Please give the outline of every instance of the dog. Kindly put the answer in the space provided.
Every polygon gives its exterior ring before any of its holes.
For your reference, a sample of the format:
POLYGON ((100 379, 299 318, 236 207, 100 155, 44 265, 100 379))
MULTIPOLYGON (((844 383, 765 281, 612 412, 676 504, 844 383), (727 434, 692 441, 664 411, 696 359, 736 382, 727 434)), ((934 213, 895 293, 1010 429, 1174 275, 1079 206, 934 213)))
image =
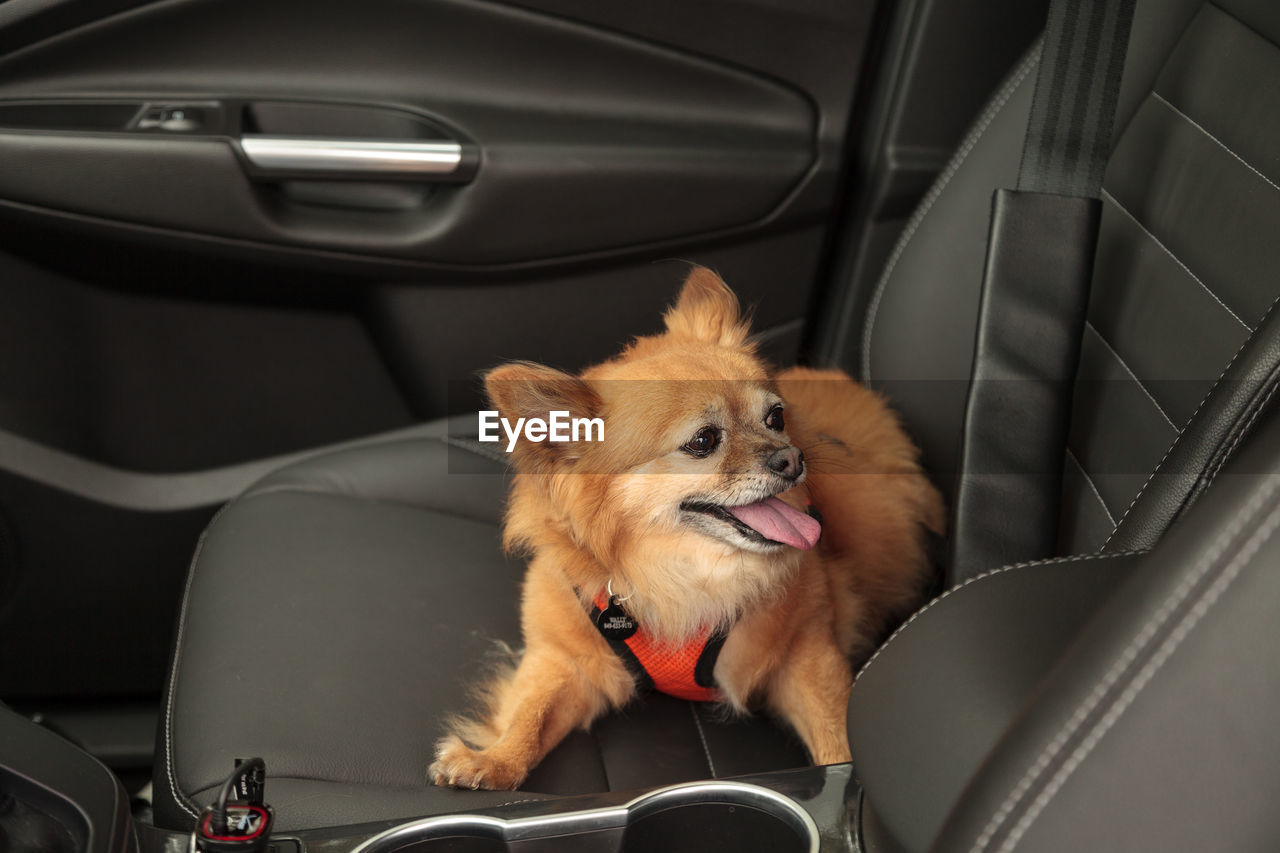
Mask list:
POLYGON ((556 410, 603 420, 603 442, 519 440, 511 450, 514 475, 505 519, 504 546, 530 556, 522 600, 523 654, 481 688, 482 712, 450 721, 428 775, 437 786, 512 790, 568 734, 652 688, 685 698, 720 702, 734 713, 763 708, 793 727, 817 765, 850 761, 845 715, 854 669, 892 625, 919 604, 933 576, 926 531, 942 535, 943 501, 920 468, 918 451, 883 398, 838 371, 793 368, 774 375, 756 353, 735 295, 714 271, 695 266, 665 318, 665 332, 635 339, 620 355, 575 376, 532 363, 506 363, 484 376, 489 402, 506 419, 545 417, 556 410))

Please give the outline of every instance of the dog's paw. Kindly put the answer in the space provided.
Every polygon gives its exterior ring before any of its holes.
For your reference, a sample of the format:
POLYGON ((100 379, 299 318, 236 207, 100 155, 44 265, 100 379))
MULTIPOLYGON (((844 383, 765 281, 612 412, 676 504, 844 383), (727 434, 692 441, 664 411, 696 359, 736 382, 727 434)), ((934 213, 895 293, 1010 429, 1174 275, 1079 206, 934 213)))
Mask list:
POLYGON ((441 740, 437 745, 435 761, 428 770, 429 777, 435 785, 462 788, 496 790, 511 790, 516 788, 526 775, 526 769, 500 760, 489 750, 472 750, 460 738, 451 735, 441 740))

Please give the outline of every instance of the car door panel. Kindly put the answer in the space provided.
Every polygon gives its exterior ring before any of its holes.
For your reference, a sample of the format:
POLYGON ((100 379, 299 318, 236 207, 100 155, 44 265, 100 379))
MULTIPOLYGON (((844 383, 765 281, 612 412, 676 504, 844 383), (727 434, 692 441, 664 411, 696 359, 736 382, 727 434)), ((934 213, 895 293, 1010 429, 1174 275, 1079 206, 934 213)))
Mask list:
POLYGON ((0 199, 112 220, 248 240, 415 259, 447 266, 500 266, 561 258, 739 229, 772 217, 792 221, 823 212, 834 190, 834 168, 813 168, 815 111, 802 93, 776 82, 704 59, 551 17, 488 3, 442 0, 428 4, 386 0, 357 5, 336 2, 195 0, 150 6, 19 52, 0 64, 0 99, 130 98, 139 104, 218 104, 222 122, 167 134, 122 127, 75 130, 25 127, 0 135, 0 155, 13 166, 0 175, 0 199), (299 104, 352 103, 417 113, 477 149, 474 172, 465 183, 435 184, 410 208, 382 211, 309 203, 259 174, 246 174, 242 140, 254 101, 285 99, 299 104), (817 184, 815 193, 798 192, 801 182, 817 184), (283 33, 299 48, 280 50, 283 33))
POLYGON ((270 0, 8 0, 0 5, 0 334, 0 518, 18 545, 0 556, 0 657, 23 664, 0 668, 0 699, 144 696, 160 686, 184 571, 198 531, 220 502, 282 454, 403 428, 410 422, 470 410, 479 402, 477 372, 504 359, 528 357, 571 370, 608 356, 632 335, 656 330, 689 260, 714 265, 756 311, 762 349, 780 364, 795 359, 840 189, 841 161, 875 7, 872 0, 658 0, 646 4, 544 0, 519 4, 459 0, 270 0), (458 143, 460 169, 449 173, 329 171, 252 163, 243 146, 254 135, 341 142, 458 143), (199 111, 194 126, 144 126, 152 109, 199 111), (139 503, 129 490, 140 479, 174 499, 139 503))

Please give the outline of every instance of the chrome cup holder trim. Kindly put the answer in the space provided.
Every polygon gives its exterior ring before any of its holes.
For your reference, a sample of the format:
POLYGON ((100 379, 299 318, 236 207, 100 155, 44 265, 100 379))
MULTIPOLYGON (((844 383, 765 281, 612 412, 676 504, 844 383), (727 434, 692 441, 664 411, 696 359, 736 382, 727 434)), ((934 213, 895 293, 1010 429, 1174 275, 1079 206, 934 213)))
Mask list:
POLYGON ((818 829, 811 815, 795 801, 773 790, 748 783, 725 781, 705 781, 668 786, 640 795, 621 806, 511 819, 469 814, 437 816, 404 823, 373 836, 354 849, 351 853, 390 853, 409 843, 457 834, 464 829, 475 836, 494 838, 512 842, 562 833, 572 829, 579 832, 624 828, 629 821, 672 806, 714 802, 727 802, 758 808, 784 821, 807 838, 809 853, 818 853, 820 838, 818 829))

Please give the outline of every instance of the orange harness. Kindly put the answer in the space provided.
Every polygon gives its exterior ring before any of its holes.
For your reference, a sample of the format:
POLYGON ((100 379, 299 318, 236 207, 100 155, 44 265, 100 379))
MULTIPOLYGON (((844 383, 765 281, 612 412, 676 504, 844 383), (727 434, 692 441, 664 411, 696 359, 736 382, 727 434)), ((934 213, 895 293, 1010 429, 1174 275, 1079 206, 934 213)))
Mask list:
MULTIPOLYGON (((715 685, 713 670, 726 636, 724 630, 707 630, 682 646, 674 647, 658 642, 641 625, 633 635, 624 640, 605 639, 628 668, 641 691, 654 690, 679 698, 694 701, 718 701, 721 697, 715 685)), ((608 607, 608 598, 604 590, 595 595, 591 614, 592 624, 598 624, 599 615, 608 607)))

